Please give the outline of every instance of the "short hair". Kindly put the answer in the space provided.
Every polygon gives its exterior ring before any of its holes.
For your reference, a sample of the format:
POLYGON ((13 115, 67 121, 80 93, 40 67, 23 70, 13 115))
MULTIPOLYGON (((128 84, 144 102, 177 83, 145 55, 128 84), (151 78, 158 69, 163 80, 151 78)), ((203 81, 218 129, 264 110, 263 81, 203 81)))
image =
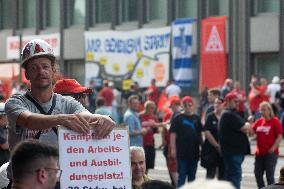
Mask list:
POLYGON ((162 181, 158 180, 148 180, 150 181, 146 181, 141 185, 141 189, 174 189, 174 187, 170 184, 167 182, 162 181))
POLYGON ((221 93, 219 89, 217 88, 212 88, 208 90, 208 93, 210 93, 215 96, 221 96, 221 93))
POLYGON ((198 179, 193 182, 185 184, 181 189, 213 189, 234 189, 234 188, 230 182, 226 181, 215 180, 215 179, 210 180, 198 179))
POLYGON ((58 150, 56 147, 49 144, 43 143, 37 140, 25 140, 25 141, 18 143, 15 147, 12 152, 11 159, 12 171, 13 179, 16 180, 22 180, 27 178, 30 174, 38 169, 46 166, 50 166, 50 158, 52 157, 56 159, 58 159, 59 155, 58 150))
POLYGON ((137 99, 138 101, 139 99, 140 98, 136 95, 132 95, 127 99, 128 105, 132 103, 132 101, 137 99))
POLYGON ((137 146, 131 146, 130 149, 130 154, 133 152, 138 152, 141 153, 145 158, 145 152, 143 147, 137 146))
POLYGON ((96 101, 96 105, 99 107, 106 105, 105 104, 105 99, 102 97, 97 97, 96 101))

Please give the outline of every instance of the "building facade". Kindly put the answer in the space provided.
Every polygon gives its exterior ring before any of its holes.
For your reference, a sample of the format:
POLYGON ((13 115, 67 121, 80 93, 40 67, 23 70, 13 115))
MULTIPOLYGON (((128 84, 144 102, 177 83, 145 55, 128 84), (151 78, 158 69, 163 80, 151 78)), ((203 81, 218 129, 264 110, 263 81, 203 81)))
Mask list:
MULTIPOLYGON (((7 38, 12 36, 39 35, 58 33, 60 34, 60 55, 58 59, 61 69, 65 76, 74 78, 83 83, 85 70, 84 31, 97 31, 112 30, 125 31, 142 28, 152 28, 170 25, 172 21, 178 18, 196 18, 197 22, 194 26, 193 39, 193 53, 195 61, 194 65, 196 79, 198 76, 201 23, 201 19, 211 16, 219 16, 224 15, 228 16, 227 33, 227 50, 229 73, 228 77, 241 81, 242 85, 247 88, 252 74, 256 74, 266 78, 270 81, 274 75, 283 76, 284 72, 284 26, 284 1, 278 0, 166 0, 8 0, 0 0, 0 37, 2 44, 6 44, 7 38)), ((0 60, 1 64, 19 62, 19 59, 7 59, 6 45, 0 45, 0 60)), ((198 78, 195 83, 194 88, 198 86, 198 78)))

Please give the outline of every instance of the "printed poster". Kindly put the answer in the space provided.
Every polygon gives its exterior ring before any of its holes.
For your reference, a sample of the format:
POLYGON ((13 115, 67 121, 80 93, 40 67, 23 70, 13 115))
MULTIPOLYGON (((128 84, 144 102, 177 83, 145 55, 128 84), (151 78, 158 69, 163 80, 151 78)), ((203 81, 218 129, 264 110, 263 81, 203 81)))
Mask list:
POLYGON ((121 83, 128 80, 137 81, 141 87, 148 87, 152 78, 156 79, 156 86, 165 86, 169 78, 169 65, 170 39, 171 41, 170 27, 163 27, 165 28, 144 29, 129 31, 109 31, 93 32, 89 31, 85 32, 85 51, 86 67, 85 71, 86 75, 85 81, 87 86, 91 77, 99 77, 121 83))
POLYGON ((63 171, 60 180, 61 188, 68 189, 88 189, 92 188, 94 189, 98 188, 103 189, 131 189, 131 170, 129 148, 129 137, 127 129, 123 128, 116 128, 108 135, 102 139, 97 139, 94 131, 86 135, 74 132, 68 129, 60 128, 58 133, 59 141, 59 161, 60 167, 63 171))

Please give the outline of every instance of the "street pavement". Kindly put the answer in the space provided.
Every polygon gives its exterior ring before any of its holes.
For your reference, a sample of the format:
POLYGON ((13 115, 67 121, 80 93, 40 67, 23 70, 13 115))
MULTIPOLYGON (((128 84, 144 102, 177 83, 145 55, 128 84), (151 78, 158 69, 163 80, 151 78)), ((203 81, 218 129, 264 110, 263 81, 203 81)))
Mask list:
MULTIPOLYGON (((244 161, 242 165, 242 170, 243 170, 241 186, 242 189, 255 189, 257 188, 255 179, 253 171, 254 169, 254 155, 250 155, 246 156, 244 161)), ((164 156, 163 155, 162 150, 158 149, 157 148, 156 153, 155 169, 149 170, 149 175, 152 179, 156 179, 165 181, 170 182, 170 180, 167 169, 164 156)), ((275 174, 275 180, 277 183, 279 176, 279 172, 281 167, 284 166, 284 143, 282 140, 282 144, 280 146, 280 156, 277 163, 275 174)), ((204 179, 206 173, 206 169, 205 169, 199 165, 198 164, 198 168, 196 176, 197 179, 204 179)), ((157 145, 158 147, 160 144, 160 137, 161 136, 157 135, 155 137, 157 145)), ((251 140, 251 148, 252 152, 254 152, 255 146, 255 142, 251 140)))

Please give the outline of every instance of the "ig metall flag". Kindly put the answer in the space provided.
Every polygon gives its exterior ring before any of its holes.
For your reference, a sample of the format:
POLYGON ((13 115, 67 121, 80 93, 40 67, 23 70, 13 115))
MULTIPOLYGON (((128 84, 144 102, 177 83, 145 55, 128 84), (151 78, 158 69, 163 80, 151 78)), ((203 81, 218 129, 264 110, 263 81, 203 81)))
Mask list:
POLYGON ((175 83, 181 87, 191 87, 193 75, 192 72, 192 26, 195 20, 190 18, 182 18, 184 19, 179 19, 175 20, 172 24, 172 72, 173 78, 175 81, 175 83))

